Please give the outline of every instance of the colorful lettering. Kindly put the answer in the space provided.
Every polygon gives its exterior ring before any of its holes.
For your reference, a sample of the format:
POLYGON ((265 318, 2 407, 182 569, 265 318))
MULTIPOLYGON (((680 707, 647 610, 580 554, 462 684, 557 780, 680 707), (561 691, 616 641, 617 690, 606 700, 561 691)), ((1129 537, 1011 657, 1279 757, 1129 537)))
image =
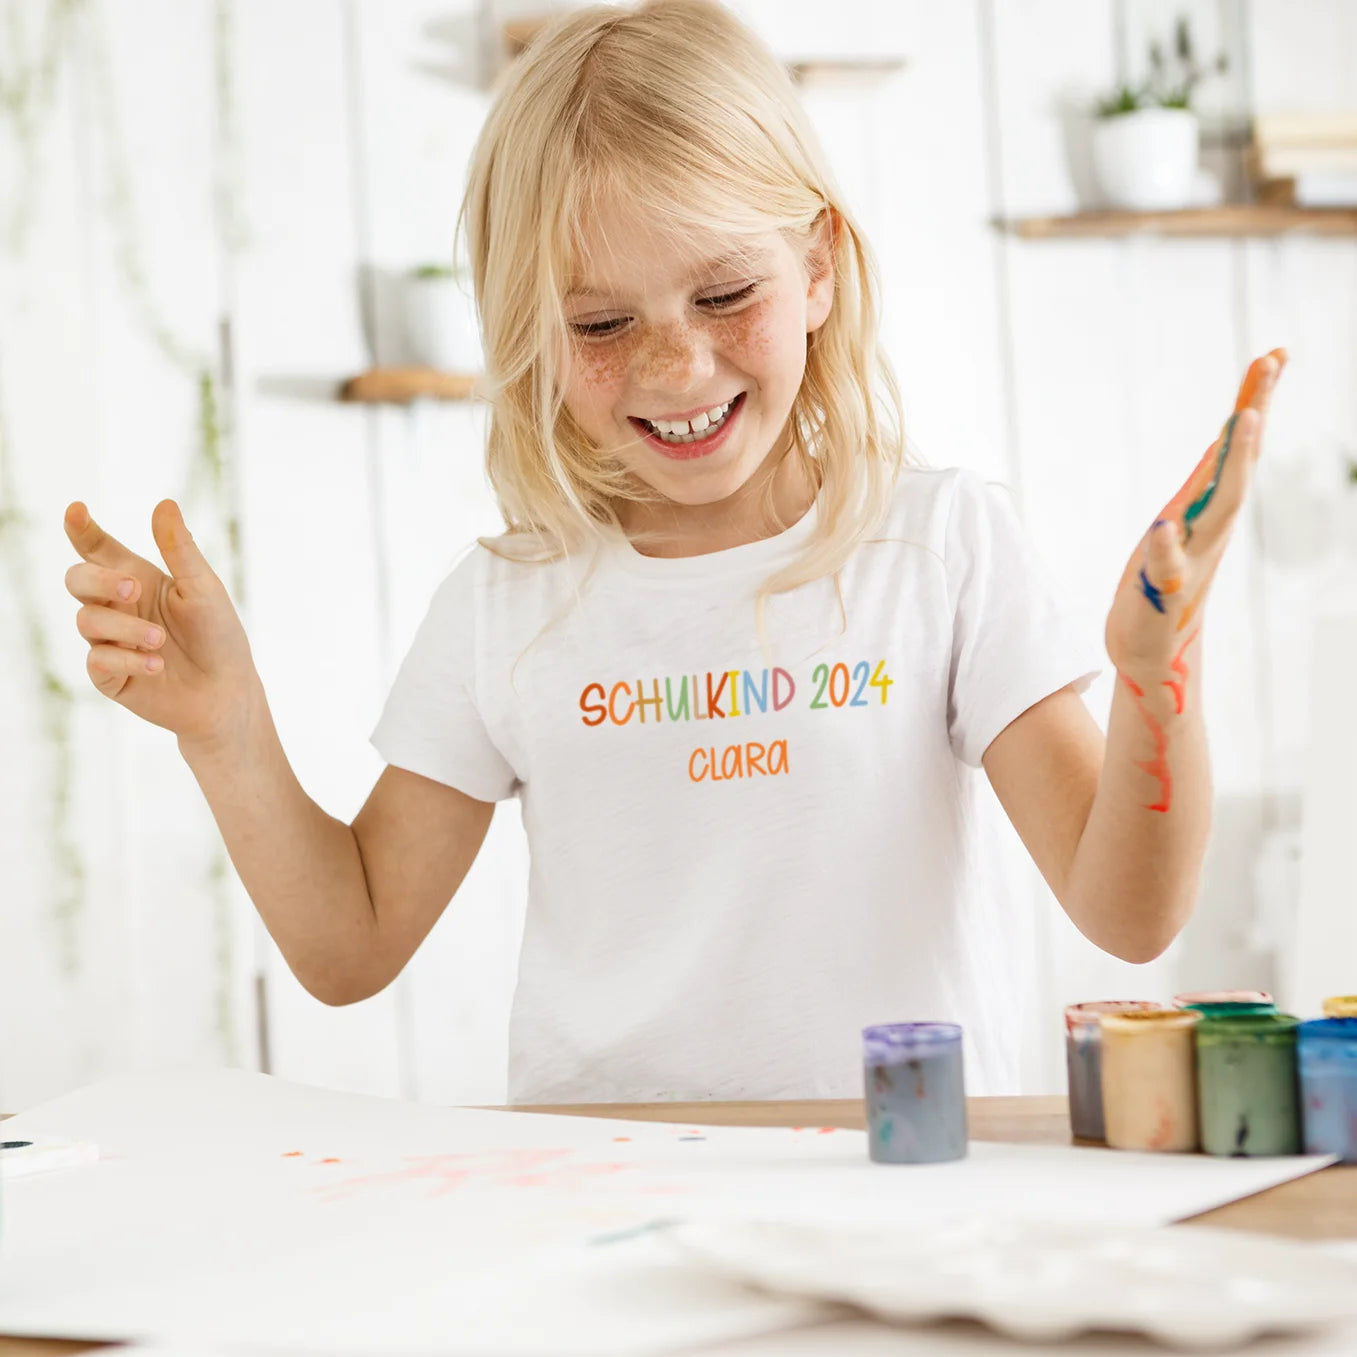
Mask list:
POLYGON ((671 694, 671 682, 670 678, 665 678, 665 696, 666 710, 671 721, 685 720, 689 719, 689 694, 687 677, 685 676, 680 680, 679 693, 679 701, 677 705, 673 702, 671 694))
POLYGON ((630 686, 625 680, 614 685, 609 695, 608 704, 608 715, 613 724, 624 725, 628 723, 634 713, 635 703, 630 700, 630 686), (629 702, 626 715, 622 717, 617 716, 616 699, 619 692, 628 694, 629 702))
POLYGON ((744 672, 744 696, 746 713, 752 715, 756 707, 760 713, 766 713, 768 701, 769 671, 765 668, 762 672, 762 679, 761 686, 756 687, 753 676, 747 671, 744 672))
POLYGON ((652 697, 645 697, 644 692, 643 681, 639 679, 636 682, 636 694, 635 703, 640 716, 641 724, 645 723, 646 717, 645 713, 647 705, 653 705, 656 724, 662 720, 663 700, 660 695, 658 679, 652 680, 653 692, 652 697))
POLYGON ((692 782, 737 780, 745 777, 785 775, 790 771, 787 742, 784 738, 766 746, 758 742, 731 745, 718 752, 715 747, 697 748, 690 753, 688 764, 688 775, 692 782))
POLYGON ((794 699, 796 690, 795 680, 789 672, 779 667, 773 670, 772 678, 774 711, 780 712, 794 699), (785 683, 785 689, 779 689, 780 681, 785 683))
POLYGON ((602 684, 596 683, 590 683, 581 693, 579 704, 583 714, 582 719, 585 724, 591 726, 600 725, 607 717, 607 709, 602 700, 606 694, 602 684), (600 701, 597 705, 591 704, 588 700, 591 694, 596 692, 600 701))
POLYGON ((709 716, 725 719, 728 714, 719 706, 719 699, 725 688, 726 683, 730 675, 724 671, 721 675, 721 682, 713 688, 713 675, 709 672, 706 676, 707 707, 709 716))
POLYGON ((738 701, 737 686, 739 678, 739 671, 729 671, 729 675, 731 682, 731 707, 730 716, 737 717, 741 715, 738 705, 738 701))

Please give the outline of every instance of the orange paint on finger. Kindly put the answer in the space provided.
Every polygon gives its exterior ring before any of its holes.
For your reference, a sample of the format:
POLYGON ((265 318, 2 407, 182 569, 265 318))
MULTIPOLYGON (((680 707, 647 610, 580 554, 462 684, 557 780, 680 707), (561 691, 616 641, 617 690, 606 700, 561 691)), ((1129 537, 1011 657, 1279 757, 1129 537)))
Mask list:
POLYGON ((1159 585, 1159 593, 1169 595, 1179 592, 1182 586, 1182 580, 1178 577, 1174 577, 1159 585))
POLYGON ((1188 602, 1176 626, 1176 631, 1184 631, 1189 624, 1206 591, 1206 585, 1203 585, 1188 602))

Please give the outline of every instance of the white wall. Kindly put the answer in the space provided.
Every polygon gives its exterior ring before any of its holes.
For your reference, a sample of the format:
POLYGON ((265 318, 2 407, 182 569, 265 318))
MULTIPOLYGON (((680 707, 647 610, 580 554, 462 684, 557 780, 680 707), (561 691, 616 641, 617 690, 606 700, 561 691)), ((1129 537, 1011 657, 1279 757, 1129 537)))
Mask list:
MULTIPOLYGON (((388 304, 391 276, 447 252, 467 156, 489 97, 467 75, 483 37, 472 0, 235 0, 87 0, 63 30, 57 6, 26 0, 0 70, 41 69, 50 33, 51 101, 38 78, 29 121, 0 113, 0 508, 28 516, 0 526, 0 628, 12 639, 0 675, 0 1105, 19 1108, 111 1071, 171 1063, 258 1063, 263 995, 270 1069, 298 1080, 447 1101, 494 1101, 504 1095, 505 1030, 526 879, 521 834, 506 806, 464 889, 400 980, 381 996, 343 1011, 323 1008, 295 984, 224 861, 211 817, 166 733, 144 727, 90 689, 62 575, 74 559, 60 527, 65 503, 80 497, 112 532, 151 558, 150 507, 173 494, 223 575, 229 568, 226 520, 238 514, 244 553, 234 583, 284 743, 306 788, 331 813, 351 819, 381 768, 366 735, 431 591, 463 544, 497 524, 479 464, 484 415, 477 407, 349 408, 328 398, 335 380, 400 351, 388 304), (200 367, 222 375, 228 473, 216 484, 194 473, 200 367)), ((1357 242, 1349 240, 1021 242, 991 229, 992 217, 1076 207, 1066 143, 1078 108, 1180 5, 1115 6, 1108 0, 991 0, 959 6, 908 0, 889 8, 909 59, 904 72, 866 87, 816 86, 805 97, 882 262, 888 342, 902 379, 912 443, 930 462, 970 464, 1014 485, 1032 534, 1090 628, 1098 628, 1128 550, 1217 430, 1248 356, 1284 343, 1294 356, 1270 423, 1264 491, 1222 570, 1206 635, 1205 680, 1218 795, 1217 831, 1197 919, 1164 961, 1136 970, 1097 953, 1066 923, 1009 833, 1004 863, 1032 899, 1029 1085, 1059 1086, 1059 1004, 1114 992, 1164 997, 1178 985, 1273 982, 1275 957, 1257 946, 1254 865, 1267 832, 1296 822, 1310 739, 1305 703, 1312 618, 1335 577, 1335 554, 1280 514, 1308 477, 1329 505, 1340 502, 1339 451, 1356 454, 1357 242)), ((1357 104, 1357 26, 1343 0, 1254 0, 1245 43, 1230 24, 1240 7, 1197 0, 1190 8, 1204 48, 1219 40, 1251 56, 1208 100, 1225 113, 1251 92, 1263 108, 1357 104)), ((872 6, 797 4, 797 29, 878 41, 872 6)), ((1090 699, 1101 719, 1110 693, 1105 679, 1090 699)), ((1284 924, 1292 905, 1285 892, 1268 907, 1284 924)))

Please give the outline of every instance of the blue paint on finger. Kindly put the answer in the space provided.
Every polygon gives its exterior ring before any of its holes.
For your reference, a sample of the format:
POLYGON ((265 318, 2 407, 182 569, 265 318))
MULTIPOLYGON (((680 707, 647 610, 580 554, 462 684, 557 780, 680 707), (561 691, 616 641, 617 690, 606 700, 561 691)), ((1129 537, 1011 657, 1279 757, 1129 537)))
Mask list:
POLYGON ((1191 539, 1193 523, 1208 507, 1218 487, 1223 469, 1230 450, 1232 438, 1238 416, 1236 411, 1227 421, 1212 480, 1200 496, 1187 507, 1184 516, 1185 541, 1191 539))
POLYGON ((1157 589, 1148 577, 1144 569, 1140 569, 1139 578, 1142 592, 1155 609, 1162 614, 1166 612, 1162 599, 1161 591, 1157 589))

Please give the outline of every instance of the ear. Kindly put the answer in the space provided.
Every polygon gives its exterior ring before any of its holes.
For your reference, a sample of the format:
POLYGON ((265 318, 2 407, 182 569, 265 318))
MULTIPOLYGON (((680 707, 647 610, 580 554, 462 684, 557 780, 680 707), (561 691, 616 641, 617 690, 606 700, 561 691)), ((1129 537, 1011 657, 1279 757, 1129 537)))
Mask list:
POLYGON ((835 278, 834 259, 842 228, 842 219, 833 207, 826 206, 813 224, 806 251, 805 264, 808 276, 806 323, 807 333, 818 330, 828 318, 832 306, 835 278))

